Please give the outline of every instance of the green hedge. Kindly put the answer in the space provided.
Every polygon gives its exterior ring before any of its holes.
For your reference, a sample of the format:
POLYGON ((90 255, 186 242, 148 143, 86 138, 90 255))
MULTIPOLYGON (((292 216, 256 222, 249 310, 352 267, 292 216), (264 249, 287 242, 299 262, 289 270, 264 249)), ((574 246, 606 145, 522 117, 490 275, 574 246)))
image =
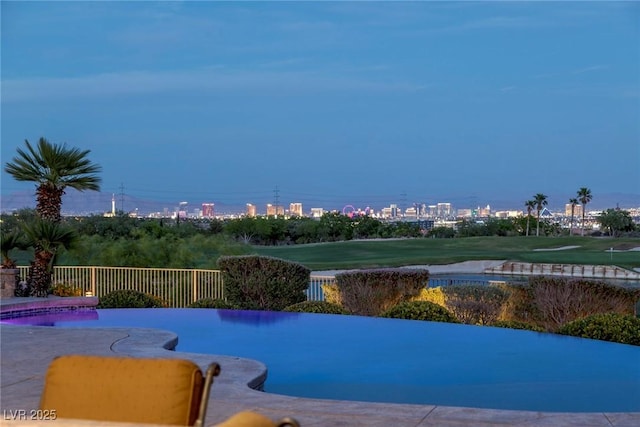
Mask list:
POLYGON ((615 342, 640 346, 640 318, 629 315, 624 315, 613 313, 606 313, 593 315, 570 322, 559 329, 557 333, 573 336, 615 342))
POLYGON ((242 309, 265 310, 280 311, 286 307, 306 300, 305 290, 308 288, 310 279, 310 270, 301 264, 270 257, 250 255, 248 256, 227 256, 218 258, 218 267, 220 268, 225 289, 225 295, 229 303, 242 309))
POLYGON ((504 319, 534 323, 550 331, 556 331, 565 324, 594 314, 615 313, 623 315, 634 315, 636 305, 640 297, 640 289, 630 289, 594 280, 576 279, 570 279, 558 277, 531 277, 527 285, 510 285, 510 299, 505 306, 504 319))
POLYGON ((332 314, 349 314, 349 312, 340 306, 340 305, 324 301, 305 301, 287 307, 282 311, 291 312, 311 313, 332 314))
POLYGON ((97 307, 98 309, 107 308, 161 308, 166 306, 158 297, 133 290, 118 290, 109 293, 99 298, 99 303, 97 307))
POLYGON ((432 321, 454 323, 459 323, 455 316, 442 306, 428 301, 406 301, 408 302, 403 302, 382 313, 381 317, 414 320, 432 321))
POLYGON ((509 296, 508 292, 496 286, 474 285, 452 285, 441 287, 445 297, 445 307, 455 315, 458 320, 465 324, 480 325, 488 325, 494 323, 499 317, 502 311, 502 307, 507 300, 509 296))

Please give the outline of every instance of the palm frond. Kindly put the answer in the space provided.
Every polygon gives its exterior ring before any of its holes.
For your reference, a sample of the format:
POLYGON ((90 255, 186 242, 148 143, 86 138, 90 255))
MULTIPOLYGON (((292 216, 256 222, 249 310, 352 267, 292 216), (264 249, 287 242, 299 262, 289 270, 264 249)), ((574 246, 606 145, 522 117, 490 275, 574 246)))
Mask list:
POLYGON ((101 167, 88 159, 89 150, 83 150, 73 147, 68 147, 64 144, 53 144, 44 138, 40 138, 36 148, 25 139, 26 150, 21 148, 17 148, 18 155, 5 165, 5 171, 19 181, 31 181, 41 185, 53 186, 62 189, 68 186, 80 191, 87 190, 99 191, 101 179, 97 174, 101 171, 101 167))
POLYGON ((55 253, 57 249, 61 247, 67 249, 71 247, 77 238, 75 231, 70 227, 54 222, 38 218, 31 222, 23 224, 23 230, 30 246, 42 248, 41 249, 50 253, 55 253))

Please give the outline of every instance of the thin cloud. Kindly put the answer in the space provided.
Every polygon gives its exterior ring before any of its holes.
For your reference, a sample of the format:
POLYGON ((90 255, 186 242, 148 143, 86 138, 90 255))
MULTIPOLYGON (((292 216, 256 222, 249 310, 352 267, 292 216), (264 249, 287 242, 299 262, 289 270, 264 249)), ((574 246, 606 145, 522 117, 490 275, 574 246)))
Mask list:
POLYGON ((607 65, 593 65, 595 66, 590 66, 576 70, 573 71, 572 74, 580 74, 603 70, 607 69, 610 67, 607 65))
POLYGON ((119 96, 172 93, 233 92, 250 92, 263 91, 268 92, 315 93, 327 91, 339 91, 412 92, 428 89, 429 85, 406 82, 383 82, 355 77, 350 78, 309 72, 261 72, 232 70, 214 66, 190 71, 154 72, 142 71, 100 74, 69 78, 41 78, 3 80, 3 103, 30 101, 44 99, 86 98, 104 98, 119 96))
POLYGON ((309 63, 310 59, 299 57, 291 57, 293 58, 288 58, 266 62, 260 63, 258 66, 262 68, 277 68, 293 66, 302 64, 309 63))
POLYGON ((543 79, 564 77, 599 71, 605 70, 611 67, 608 65, 594 65, 568 71, 563 71, 544 73, 533 75, 532 78, 537 79, 543 79))
POLYGON ((522 16, 496 16, 492 17, 469 21, 459 24, 450 25, 432 29, 427 32, 436 33, 449 33, 464 32, 488 29, 507 29, 530 28, 538 27, 546 24, 536 19, 522 16))

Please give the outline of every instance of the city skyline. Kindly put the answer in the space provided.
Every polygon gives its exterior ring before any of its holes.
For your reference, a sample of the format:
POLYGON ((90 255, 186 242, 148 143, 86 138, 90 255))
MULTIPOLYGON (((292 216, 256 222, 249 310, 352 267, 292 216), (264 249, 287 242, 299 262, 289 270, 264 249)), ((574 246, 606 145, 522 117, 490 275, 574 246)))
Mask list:
MULTIPOLYGON (((168 203, 185 199, 235 205, 273 203, 276 188, 289 201, 300 201, 309 206, 408 204, 441 200, 464 206, 513 203, 544 192, 560 207, 580 187, 590 188, 595 196, 606 194, 640 196, 640 3, 628 2, 2 2, 1 155, 3 166, 27 140, 34 142, 40 137, 91 151, 89 159, 102 166, 102 192, 119 195, 121 188, 131 197, 168 203)), ((3 201, 15 193, 32 191, 32 184, 15 182, 2 168, 1 183, 3 201)))
MULTIPOLYGON (((157 200, 144 200, 131 195, 88 191, 80 193, 72 189, 67 189, 67 193, 63 198, 63 212, 68 215, 81 214, 104 214, 113 210, 129 213, 139 213, 142 217, 152 213, 174 213, 178 211, 191 212, 195 209, 212 209, 219 214, 246 214, 248 205, 252 205, 257 215, 266 215, 270 206, 276 206, 275 200, 254 201, 235 205, 216 200, 208 199, 203 200, 179 198, 169 203, 157 200), (214 206, 205 208, 209 204, 214 206)), ((463 210, 484 209, 488 206, 494 211, 525 211, 524 202, 535 196, 523 197, 521 201, 505 201, 496 205, 491 199, 474 201, 473 203, 452 201, 452 199, 426 199, 403 203, 400 198, 377 204, 373 203, 359 202, 343 204, 331 203, 320 205, 313 204, 308 201, 294 200, 285 195, 280 195, 280 200, 277 205, 281 207, 278 211, 279 215, 291 209, 291 204, 301 204, 304 215, 311 215, 312 209, 321 209, 326 212, 341 211, 348 206, 357 211, 364 211, 368 209, 378 212, 393 205, 400 210, 405 210, 418 204, 426 207, 445 203, 451 205, 453 210, 463 210)), ((593 194, 594 198, 588 203, 587 212, 600 211, 612 208, 640 210, 640 196, 617 194, 593 194)), ((35 191, 15 193, 9 196, 2 195, 0 202, 0 210, 5 213, 25 208, 35 208, 35 191)), ((575 193, 562 198, 548 196, 546 208, 553 212, 561 212, 565 210, 570 198, 576 197, 575 193)))

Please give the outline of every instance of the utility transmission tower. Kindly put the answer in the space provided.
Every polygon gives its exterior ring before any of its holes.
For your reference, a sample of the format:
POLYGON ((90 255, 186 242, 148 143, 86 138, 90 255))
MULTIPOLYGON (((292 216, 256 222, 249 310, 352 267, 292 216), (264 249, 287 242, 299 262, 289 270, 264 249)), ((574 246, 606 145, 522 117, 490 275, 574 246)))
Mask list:
POLYGON ((400 209, 401 216, 403 219, 404 221, 406 208, 407 200, 407 196, 406 192, 404 192, 400 194, 401 198, 400 209))
POLYGON ((275 214, 275 218, 279 217, 278 216, 279 202, 279 189, 277 185, 276 186, 273 192, 274 192, 274 202, 275 214))
POLYGON ((120 198, 121 208, 120 208, 122 213, 124 213, 124 186, 122 182, 119 188, 120 190, 120 198))

